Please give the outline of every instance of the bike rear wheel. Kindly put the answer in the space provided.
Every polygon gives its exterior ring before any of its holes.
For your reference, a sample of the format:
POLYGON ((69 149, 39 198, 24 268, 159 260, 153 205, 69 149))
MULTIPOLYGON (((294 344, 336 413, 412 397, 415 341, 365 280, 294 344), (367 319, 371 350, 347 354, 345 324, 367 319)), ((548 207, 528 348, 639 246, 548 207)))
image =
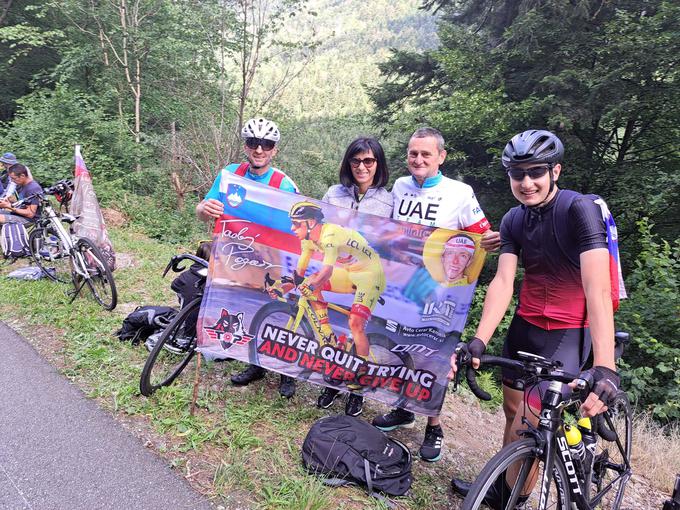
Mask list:
POLYGON ((196 332, 198 316, 202 298, 196 298, 183 308, 168 325, 157 340, 147 359, 141 374, 140 383, 140 390, 142 394, 148 397, 160 388, 172 384, 195 355, 197 342, 196 332))
POLYGON ((71 282, 70 256, 68 251, 55 231, 50 227, 36 227, 29 235, 28 241, 30 253, 34 262, 49 279, 63 283, 67 283, 71 282))
POLYGON ((600 437, 598 439, 593 463, 592 476, 590 483, 590 503, 593 508, 597 507, 603 510, 618 510, 622 502, 627 482, 632 474, 630 464, 632 445, 632 410, 627 396, 624 392, 620 391, 610 404, 603 420, 606 424, 610 421, 612 431, 616 433, 617 438, 613 441, 608 441, 600 437))
POLYGON ((527 508, 539 508, 547 510, 561 509, 566 510, 571 503, 566 471, 559 459, 555 460, 553 472, 546 474, 544 460, 537 455, 538 445, 534 439, 528 438, 511 443, 499 451, 484 467, 473 484, 462 506, 462 510, 475 510, 481 508, 492 508, 511 509, 517 507, 518 501, 511 505, 513 498, 520 498, 523 489, 529 491, 528 496, 527 508), (505 480, 505 471, 515 463, 520 466, 518 479, 509 490, 505 480), (540 482, 545 476, 547 487, 547 498, 544 505, 540 505, 540 482), (531 478, 532 469, 536 469, 538 473, 537 483, 531 488, 525 486, 526 481, 531 478), (499 504, 489 504, 484 498, 491 498, 496 500, 499 504))
MULTIPOLYGON (((113 310, 117 304, 117 291, 112 273, 101 252, 97 246, 88 238, 81 238, 77 240, 75 248, 78 253, 80 253, 85 264, 85 268, 80 268, 82 272, 87 273, 87 277, 85 283, 95 299, 101 306, 107 310, 113 310)), ((72 259, 72 276, 77 289, 80 287, 83 276, 76 269, 76 264, 80 264, 80 260, 72 259)))

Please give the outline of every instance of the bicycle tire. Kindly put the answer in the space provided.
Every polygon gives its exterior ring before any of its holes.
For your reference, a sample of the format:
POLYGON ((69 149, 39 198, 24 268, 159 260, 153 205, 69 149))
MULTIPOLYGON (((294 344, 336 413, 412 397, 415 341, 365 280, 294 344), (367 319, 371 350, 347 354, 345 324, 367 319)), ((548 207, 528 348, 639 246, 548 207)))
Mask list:
POLYGON ((181 310, 166 327, 156 342, 147 359, 143 368, 140 379, 140 392, 145 396, 149 397, 157 390, 174 382, 195 355, 197 342, 196 331, 196 324, 201 303, 201 298, 196 298, 181 310), (167 348, 168 344, 177 346, 178 334, 183 340, 184 349, 171 350, 167 348))
POLYGON ((631 475, 630 463, 632 447, 632 410, 626 392, 619 391, 610 404, 606 413, 613 427, 620 445, 615 441, 611 442, 599 437, 597 443, 591 481, 589 485, 589 502, 591 506, 604 510, 619 510, 623 499, 626 485, 631 475))
POLYGON ((65 283, 70 283, 72 279, 69 260, 70 256, 56 232, 49 227, 37 227, 30 232, 28 239, 29 249, 32 260, 50 280, 65 283))
MULTIPOLYGON (((506 469, 517 462, 522 462, 522 467, 518 481, 527 479, 530 468, 534 462, 538 462, 539 475, 538 480, 542 477, 544 467, 543 460, 537 454, 538 444, 534 438, 527 438, 508 444, 492 457, 482 470, 474 482, 462 505, 462 510, 476 510, 488 506, 483 500, 499 477, 504 477, 506 469), (520 475, 524 470, 525 476, 520 475)), ((532 508, 536 508, 540 510, 552 510, 556 509, 565 510, 571 506, 570 494, 567 488, 567 474, 563 464, 556 457, 553 472, 549 477, 550 488, 549 493, 549 500, 545 506, 540 506, 538 501, 539 483, 534 484, 529 499, 532 508)), ((506 507, 509 501, 505 501, 506 507)))
MULTIPOLYGON (((248 348, 249 360, 251 364, 259 365, 259 357, 258 348, 261 343, 260 329, 264 324, 273 323, 281 327, 287 323, 290 319, 294 320, 297 314, 296 307, 286 302, 274 301, 264 305, 257 311, 250 324, 248 333, 254 337, 250 343, 248 348)), ((313 329, 307 318, 303 317, 300 323, 300 327, 304 336, 311 339, 315 338, 313 329)))
MULTIPOLYGON (((105 309, 110 311, 116 308, 117 302, 117 291, 112 273, 101 252, 97 246, 88 238, 78 238, 75 248, 77 252, 81 253, 86 264, 86 270, 89 276, 86 283, 95 300, 105 309)), ((77 289, 80 285, 80 279, 82 276, 73 270, 72 276, 77 289)), ((72 258, 72 264, 80 263, 72 258)))

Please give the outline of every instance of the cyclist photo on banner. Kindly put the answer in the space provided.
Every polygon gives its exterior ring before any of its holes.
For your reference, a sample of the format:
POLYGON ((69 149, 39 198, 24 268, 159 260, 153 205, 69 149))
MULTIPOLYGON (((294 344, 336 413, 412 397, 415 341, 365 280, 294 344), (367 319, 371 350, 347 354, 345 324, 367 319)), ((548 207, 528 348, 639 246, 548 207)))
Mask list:
MULTIPOLYGON (((318 319, 324 334, 322 343, 334 346, 338 345, 338 339, 330 327, 328 316, 328 305, 321 294, 321 290, 354 295, 348 322, 355 346, 355 355, 365 362, 368 358, 369 348, 365 327, 385 287, 385 275, 378 255, 359 232, 335 224, 325 223, 322 209, 313 202, 299 202, 294 205, 290 212, 292 230, 300 240, 301 254, 291 282, 282 283, 281 287, 284 294, 296 287, 306 297, 315 297, 311 305, 318 319), (321 270, 305 278, 305 274, 312 256, 315 252, 323 255, 323 265, 321 270)), ((274 286, 269 293, 274 296, 274 286)), ((365 371, 365 365, 361 365, 361 370, 365 371)), ((349 388, 354 389, 358 385, 354 385, 349 388)))
POLYGON ((219 187, 225 198, 224 212, 215 222, 213 251, 199 323, 198 350, 208 358, 233 358, 310 382, 372 398, 428 416, 439 414, 448 383, 449 359, 465 325, 484 251, 479 246, 481 235, 467 232, 465 240, 456 237, 461 232, 408 223, 354 211, 256 183, 233 174, 223 174, 219 187), (431 265, 436 262, 439 281, 427 300, 414 299, 407 290, 416 273, 431 265), (463 265, 462 274, 473 283, 445 281, 444 263, 463 265), (443 253, 460 249, 467 253, 453 257, 443 253))

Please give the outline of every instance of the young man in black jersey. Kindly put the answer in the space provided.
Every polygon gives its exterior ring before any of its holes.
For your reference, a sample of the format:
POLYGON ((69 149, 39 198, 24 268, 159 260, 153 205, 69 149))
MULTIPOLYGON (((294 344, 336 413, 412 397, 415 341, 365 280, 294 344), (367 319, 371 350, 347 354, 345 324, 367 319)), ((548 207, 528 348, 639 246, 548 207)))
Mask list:
MULTIPOLYGON (((520 256, 525 270, 518 305, 506 338, 503 355, 515 359, 519 350, 562 361, 567 372, 577 373, 583 368, 592 345, 593 367, 589 371, 594 381, 593 389, 580 410, 585 416, 593 416, 604 411, 609 400, 618 390, 619 381, 614 360, 614 328, 609 259, 605 227, 599 206, 583 195, 574 198, 568 208, 555 207, 570 194, 559 190, 556 184, 562 170, 563 145, 557 136, 548 131, 531 130, 515 135, 505 148, 501 159, 513 194, 521 205, 510 210, 501 222, 501 248, 496 275, 488 287, 481 319, 474 337, 464 346, 473 357, 473 366, 478 367, 480 358, 510 304, 514 289, 514 281, 520 256), (557 240, 554 227, 557 223, 568 238, 557 240), (565 245, 575 253, 565 254, 560 245, 565 245)), ((524 393, 517 382, 517 374, 505 369, 503 375, 504 414, 506 418, 504 445, 521 438, 516 432, 526 427, 522 424, 524 393)), ((452 482, 454 491, 466 495, 470 485, 455 478, 452 482)), ((541 409, 536 392, 530 392, 528 402, 532 408, 541 409)), ((533 413, 527 412, 525 418, 534 423, 538 422, 533 413)), ((452 373, 456 370, 455 355, 451 359, 452 373)), ((506 481, 516 476, 509 468, 506 481)), ((488 501, 494 508, 498 502, 488 501)))

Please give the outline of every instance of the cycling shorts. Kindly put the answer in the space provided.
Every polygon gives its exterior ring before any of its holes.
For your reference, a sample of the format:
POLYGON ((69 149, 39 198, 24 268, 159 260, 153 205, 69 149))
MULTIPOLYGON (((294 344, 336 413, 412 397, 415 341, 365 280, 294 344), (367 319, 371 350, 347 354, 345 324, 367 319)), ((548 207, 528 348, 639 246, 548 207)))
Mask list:
POLYGON ((386 285, 385 276, 381 265, 370 271, 349 271, 343 268, 338 267, 334 267, 332 275, 328 283, 323 290, 347 294, 354 293, 355 295, 353 302, 354 305, 362 305, 373 311, 380 295, 384 292, 386 285))
MULTIPOLYGON (((518 359, 518 351, 526 352, 562 362, 563 370, 575 374, 580 373, 588 358, 591 348, 591 336, 588 328, 575 328, 546 330, 532 324, 515 314, 507 334, 503 349, 503 356, 513 359, 518 359)), ((524 389, 522 384, 517 382, 521 377, 520 372, 507 368, 502 369, 503 384, 513 389, 524 389)), ((533 389, 527 388, 529 403, 536 408, 540 408, 540 399, 544 389, 550 384, 546 381, 533 389)))

